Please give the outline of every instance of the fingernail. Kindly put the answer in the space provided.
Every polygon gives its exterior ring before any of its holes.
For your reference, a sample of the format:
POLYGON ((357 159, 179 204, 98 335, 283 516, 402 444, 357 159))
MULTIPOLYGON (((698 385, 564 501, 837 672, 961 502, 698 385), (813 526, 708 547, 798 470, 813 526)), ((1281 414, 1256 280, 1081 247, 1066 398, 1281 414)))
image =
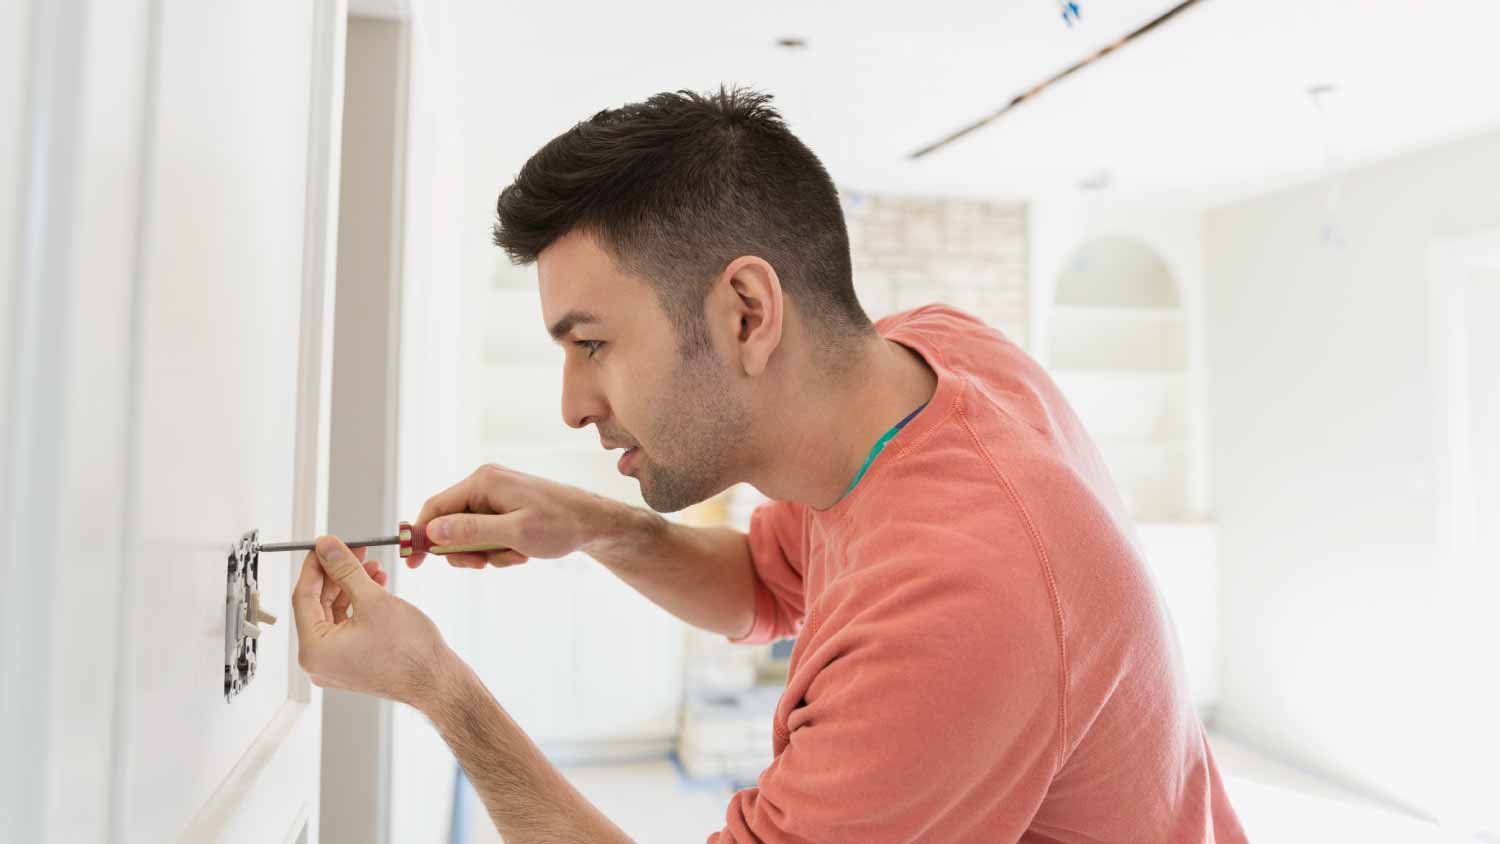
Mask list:
POLYGON ((429 542, 436 544, 446 540, 447 539, 445 523, 439 521, 430 522, 426 527, 426 531, 429 542))
POLYGON ((338 540, 330 536, 324 536, 317 539, 315 543, 316 552, 320 559, 326 562, 335 559, 339 554, 340 549, 338 540))

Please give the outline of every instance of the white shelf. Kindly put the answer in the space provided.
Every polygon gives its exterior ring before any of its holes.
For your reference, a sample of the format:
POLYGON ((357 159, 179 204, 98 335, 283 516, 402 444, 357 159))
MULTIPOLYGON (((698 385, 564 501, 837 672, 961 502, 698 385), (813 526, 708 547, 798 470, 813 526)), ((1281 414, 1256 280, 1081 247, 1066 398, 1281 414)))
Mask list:
POLYGON ((1186 330, 1181 320, 1167 320, 1140 317, 1146 310, 1127 311, 1131 316, 1110 318, 1054 318, 1052 333, 1052 362, 1059 367, 1077 369, 1094 369, 1099 368, 1156 371, 1181 371, 1187 367, 1186 330))

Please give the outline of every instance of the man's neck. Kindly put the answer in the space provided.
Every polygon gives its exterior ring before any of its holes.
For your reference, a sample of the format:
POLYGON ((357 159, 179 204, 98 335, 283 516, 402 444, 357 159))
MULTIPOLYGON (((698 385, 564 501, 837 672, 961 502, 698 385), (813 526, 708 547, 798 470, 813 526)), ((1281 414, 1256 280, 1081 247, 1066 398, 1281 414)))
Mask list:
POLYGON ((892 427, 933 396, 938 377, 917 353, 895 342, 874 335, 859 348, 854 365, 829 383, 808 384, 796 399, 779 408, 776 441, 767 445, 767 458, 752 483, 769 497, 802 503, 821 511, 834 506, 848 489, 875 443, 892 427))

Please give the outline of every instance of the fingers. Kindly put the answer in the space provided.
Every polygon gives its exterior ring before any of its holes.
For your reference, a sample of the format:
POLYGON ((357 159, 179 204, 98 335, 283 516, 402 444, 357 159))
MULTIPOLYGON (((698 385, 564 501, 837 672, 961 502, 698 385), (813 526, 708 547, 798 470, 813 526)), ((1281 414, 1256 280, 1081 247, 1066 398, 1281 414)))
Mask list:
POLYGON ((434 546, 500 545, 509 548, 517 543, 517 526, 520 511, 501 515, 464 513, 441 516, 434 519, 426 526, 428 541, 434 546))
POLYGON ((365 567, 352 551, 334 536, 320 536, 316 541, 316 555, 323 569, 339 586, 356 607, 363 600, 371 599, 382 593, 381 589, 366 571, 365 567))
POLYGON ((293 589, 292 606, 299 639, 304 645, 319 623, 327 621, 322 602, 322 594, 325 583, 324 572, 315 553, 309 552, 305 558, 297 581, 293 589))
POLYGON ((527 556, 513 550, 503 550, 484 553, 460 553, 447 555, 445 558, 451 566, 462 568, 481 569, 491 566, 501 568, 523 563, 529 560, 527 556))
POLYGON ((504 471, 492 464, 481 467, 463 480, 427 500, 413 525, 423 526, 436 517, 454 513, 473 512, 494 512, 491 502, 492 495, 498 494, 504 471))
POLYGON ((331 616, 335 624, 342 623, 349 619, 348 611, 350 604, 349 594, 346 591, 340 590, 339 594, 332 603, 330 608, 331 616))
POLYGON ((388 581, 388 575, 382 568, 379 560, 367 560, 368 547, 353 549, 354 556, 363 563, 366 572, 382 589, 386 588, 388 581))
MULTIPOLYGON (((348 610, 351 604, 348 592, 335 584, 329 584, 328 590, 325 590, 325 605, 328 606, 331 618, 336 624, 349 620, 348 610), (326 592, 331 590, 334 594, 330 604, 326 592)), ((388 575, 382 570, 378 560, 363 561, 364 570, 375 583, 383 589, 388 585, 388 575)), ((355 549, 356 557, 362 558, 364 549, 355 549)))
MULTIPOLYGON (((336 582, 325 580, 321 598, 322 615, 326 619, 336 623, 341 619, 334 613, 334 605, 338 599, 345 596, 344 591, 336 582)), ((344 601, 347 605, 347 597, 344 601)))
MULTIPOLYGON (((440 517, 457 513, 495 514, 500 508, 494 503, 501 493, 507 471, 493 463, 478 468, 466 478, 433 496, 425 502, 413 524, 415 530, 426 530, 430 522, 440 517)), ((416 551, 406 559, 406 565, 412 569, 419 567, 425 560, 427 553, 416 551)))
MULTIPOLYGON (((334 622, 339 623, 347 618, 347 609, 349 605, 347 594, 336 584, 329 584, 329 589, 325 591, 325 606, 329 607, 334 622), (333 592, 330 597, 329 591, 333 592)), ((364 562, 368 551, 368 547, 351 549, 358 560, 364 562)), ((374 579, 374 573, 370 567, 370 563, 364 563, 367 571, 374 579)), ((374 568, 378 569, 378 562, 374 568)))
POLYGON ((458 568, 481 569, 486 566, 487 562, 483 554, 475 553, 458 553, 444 556, 443 558, 450 566, 458 568))
POLYGON ((530 558, 516 551, 507 549, 508 550, 488 552, 486 556, 488 565, 501 568, 526 562, 530 558))

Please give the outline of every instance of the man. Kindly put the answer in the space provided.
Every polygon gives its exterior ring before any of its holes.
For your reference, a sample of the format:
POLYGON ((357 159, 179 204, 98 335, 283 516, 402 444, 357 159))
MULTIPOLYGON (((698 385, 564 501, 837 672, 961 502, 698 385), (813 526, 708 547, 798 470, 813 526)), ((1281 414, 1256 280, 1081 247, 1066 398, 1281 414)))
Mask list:
MULTIPOLYGON (((774 715, 774 760, 755 786, 733 795, 717 844, 937 842, 1243 842, 1186 687, 1171 630, 1127 529, 1128 519, 1093 444, 1049 377, 1001 334, 953 308, 930 306, 870 323, 853 294, 848 238, 834 186, 818 159, 791 134, 762 94, 724 89, 713 95, 668 94, 599 114, 543 146, 499 197, 495 239, 516 262, 537 262, 544 323, 565 352, 562 413, 570 427, 594 426, 655 511, 674 511, 746 481, 774 500, 756 511, 749 533, 689 527, 571 488, 492 465, 428 500, 417 520, 437 543, 502 545, 510 551, 448 556, 449 564, 478 568, 585 552, 683 621, 746 643, 797 635, 786 691, 774 715)), ((303 665, 318 683, 402 700, 427 714, 459 758, 507 842, 620 842, 628 840, 554 770, 418 609, 382 591, 383 573, 327 536, 305 563, 295 596, 303 665)))

